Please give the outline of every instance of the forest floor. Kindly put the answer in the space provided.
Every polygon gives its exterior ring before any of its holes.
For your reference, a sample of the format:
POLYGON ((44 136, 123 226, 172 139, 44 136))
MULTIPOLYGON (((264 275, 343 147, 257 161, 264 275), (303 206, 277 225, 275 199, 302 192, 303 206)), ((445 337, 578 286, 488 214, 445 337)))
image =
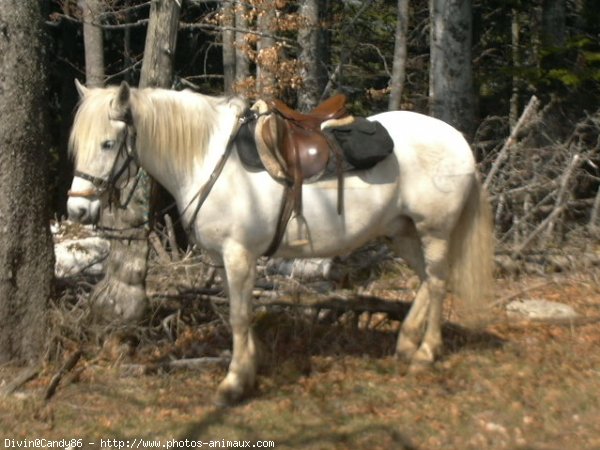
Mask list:
MULTIPOLYGON (((399 323, 381 314, 358 314, 355 318, 316 321, 300 309, 270 308, 260 313, 256 328, 265 346, 267 364, 261 372, 255 395, 237 407, 221 409, 212 404, 213 392, 226 370, 222 364, 208 365, 200 370, 162 370, 148 362, 202 355, 225 355, 231 341, 226 326, 218 319, 198 327, 180 325, 176 338, 151 340, 152 333, 136 338, 102 338, 86 340, 81 359, 63 378, 55 393, 47 401, 49 383, 59 370, 59 362, 44 364, 38 376, 10 395, 0 399, 0 446, 15 448, 26 439, 62 440, 89 449, 112 448, 146 448, 156 444, 163 448, 191 448, 235 445, 257 447, 319 449, 600 449, 600 270, 497 279, 495 318, 484 328, 473 333, 450 323, 455 316, 446 312, 445 354, 431 371, 408 376, 405 365, 392 357, 399 323), (573 306, 582 319, 549 323, 508 318, 504 306, 511 299, 535 299, 558 301, 573 306)), ((385 276, 368 294, 384 300, 406 294, 411 278, 402 275, 395 277, 385 276)), ((175 315, 162 314, 156 330, 177 319, 181 324, 193 322, 189 304, 175 315)), ((21 369, 0 366, 0 384, 13 380, 21 369)), ((63 338, 64 360, 69 356, 69 338, 63 338)))

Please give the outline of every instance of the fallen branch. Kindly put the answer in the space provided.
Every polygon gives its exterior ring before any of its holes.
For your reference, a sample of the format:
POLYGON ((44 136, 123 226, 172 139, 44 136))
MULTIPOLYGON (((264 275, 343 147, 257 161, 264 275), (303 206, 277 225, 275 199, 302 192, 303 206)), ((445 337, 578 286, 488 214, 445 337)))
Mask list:
POLYGON ((227 366, 230 362, 231 358, 228 356, 222 356, 218 357, 204 357, 184 359, 175 360, 157 363, 141 364, 123 364, 119 366, 122 376, 133 376, 153 374, 162 371, 168 371, 185 369, 186 370, 203 370, 209 367, 220 366, 227 366))
POLYGON ((171 248, 171 256, 173 261, 181 261, 181 256, 179 252, 179 247, 177 243, 176 238, 173 222, 169 214, 165 214, 164 217, 165 225, 166 225, 168 241, 171 248))
POLYGON ((597 227, 600 227, 600 224, 598 223, 598 219, 600 216, 600 186, 599 186, 594 200, 589 222, 588 227, 590 230, 595 231, 597 227))
POLYGON ((82 355, 81 350, 77 350, 70 356, 57 373, 53 376, 45 393, 44 400, 47 401, 51 399, 54 395, 60 382, 65 375, 74 368, 77 363, 82 355))
POLYGON ((491 307, 504 306, 513 300, 520 297, 524 294, 535 290, 557 284, 556 280, 549 280, 551 281, 544 282, 531 286, 526 287, 521 289, 517 292, 503 297, 497 300, 492 303, 491 307))
MULTIPOLYGON (((283 295, 272 298, 261 296, 255 302, 256 306, 291 307, 326 309, 343 312, 352 311, 360 314, 364 312, 375 313, 387 313, 392 319, 401 319, 405 317, 411 305, 408 301, 387 301, 374 296, 337 294, 325 296, 312 294, 311 296, 303 296, 300 302, 297 296, 287 296, 283 295)), ((226 298, 214 296, 210 296, 211 303, 220 304, 224 304, 229 302, 226 298)))
POLYGON ((529 236, 512 251, 512 257, 514 258, 518 257, 541 232, 560 214, 564 211, 564 205, 561 205, 552 212, 544 221, 539 224, 529 236))
POLYGON ((0 389, 0 397, 7 397, 13 393, 29 381, 37 377, 40 371, 40 367, 38 366, 24 368, 13 380, 6 385, 0 389))
POLYGON ((156 252, 158 256, 160 263, 167 264, 171 262, 171 260, 168 254, 164 248, 158 236, 155 231, 151 231, 148 236, 148 240, 156 252))

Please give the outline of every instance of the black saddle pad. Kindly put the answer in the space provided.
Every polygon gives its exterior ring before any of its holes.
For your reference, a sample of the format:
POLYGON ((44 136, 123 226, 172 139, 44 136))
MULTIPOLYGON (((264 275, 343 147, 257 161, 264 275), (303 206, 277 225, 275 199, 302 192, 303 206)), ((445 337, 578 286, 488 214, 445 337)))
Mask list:
MULTIPOLYGON (((329 128, 324 131, 330 138, 335 140, 341 149, 344 158, 343 165, 344 170, 363 169, 368 169, 384 159, 393 152, 394 144, 388 132, 379 122, 375 122, 362 118, 356 118, 352 124, 334 128, 329 128)), ((241 126, 235 141, 240 159, 248 169, 259 170, 265 170, 259 155, 254 136, 256 121, 252 119, 241 126)), ((335 157, 331 157, 326 174, 336 174, 336 164, 335 157)))
POLYGON ((266 170, 260 158, 254 136, 256 124, 256 120, 251 120, 241 125, 235 140, 238 154, 242 162, 247 168, 257 170, 266 170))
POLYGON ((394 144, 387 130, 378 122, 368 120, 364 118, 355 118, 354 122, 348 125, 332 128, 327 128, 325 131, 329 136, 334 138, 342 150, 345 159, 354 169, 368 169, 384 159, 393 152, 394 144))

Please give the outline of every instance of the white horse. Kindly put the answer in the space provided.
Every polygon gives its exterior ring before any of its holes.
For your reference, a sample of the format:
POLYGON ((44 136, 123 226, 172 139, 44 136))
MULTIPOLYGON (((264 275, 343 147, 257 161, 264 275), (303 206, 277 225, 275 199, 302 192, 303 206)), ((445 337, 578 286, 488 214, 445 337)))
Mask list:
MULTIPOLYGON (((97 223, 106 191, 124 183, 139 167, 143 168, 173 195, 196 244, 223 264, 230 305, 230 321, 233 334, 233 355, 227 374, 217 389, 217 402, 232 403, 244 398, 255 385, 257 366, 257 343, 252 331, 252 291, 255 279, 255 261, 268 249, 276 230, 283 186, 264 172, 246 170, 234 148, 221 173, 198 212, 194 214, 197 193, 208 181, 222 155, 245 107, 243 100, 212 97, 186 91, 130 88, 125 82, 118 87, 87 89, 77 83, 82 99, 75 118, 70 141, 76 169, 68 202, 69 217, 84 223, 97 223)), ((344 181, 345 205, 341 216, 337 211, 337 181, 327 179, 304 185, 303 210, 309 232, 309 244, 298 247, 290 244, 294 237, 286 234, 275 255, 284 258, 326 257, 348 253, 375 237, 386 237, 391 246, 418 274, 421 284, 409 313, 403 322, 395 351, 411 363, 410 368, 417 369, 432 364, 442 349, 442 305, 448 281, 455 295, 474 307, 484 305, 489 298, 492 282, 492 224, 487 197, 479 181, 471 149, 461 134, 446 123, 417 113, 396 111, 379 114, 368 119, 382 123, 392 137, 395 147, 394 153, 371 169, 347 173, 344 181)))

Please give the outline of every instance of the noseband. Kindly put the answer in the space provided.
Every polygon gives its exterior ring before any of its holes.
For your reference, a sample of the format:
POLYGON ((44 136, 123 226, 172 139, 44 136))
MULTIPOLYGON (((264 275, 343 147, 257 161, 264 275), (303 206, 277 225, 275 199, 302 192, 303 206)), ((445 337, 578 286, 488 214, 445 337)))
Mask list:
MULTIPOLYGON (((107 178, 98 177, 78 170, 73 171, 75 176, 91 182, 94 187, 84 191, 68 191, 68 196, 73 197, 82 197, 87 198, 100 197, 108 193, 110 201, 114 198, 119 198, 117 194, 120 189, 116 185, 119 178, 127 171, 129 171, 129 167, 132 162, 135 162, 137 167, 136 172, 139 170, 139 164, 134 149, 135 149, 136 133, 135 129, 130 121, 122 120, 126 125, 125 131, 123 136, 119 141, 119 146, 110 172, 107 178), (124 161, 121 167, 117 169, 117 163, 121 157, 124 157, 124 161)), ((131 177, 131 173, 128 173, 127 182, 131 177)))

